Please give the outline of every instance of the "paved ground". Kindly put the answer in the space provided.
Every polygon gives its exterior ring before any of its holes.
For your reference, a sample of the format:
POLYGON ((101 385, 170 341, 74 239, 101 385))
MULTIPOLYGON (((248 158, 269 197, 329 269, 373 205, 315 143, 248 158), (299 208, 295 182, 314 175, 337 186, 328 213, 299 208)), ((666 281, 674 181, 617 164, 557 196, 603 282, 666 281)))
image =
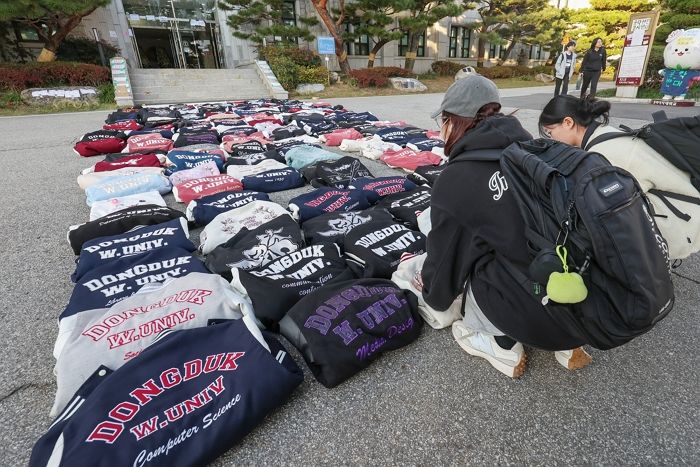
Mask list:
MULTIPOLYGON (((594 365, 572 374, 558 366, 550 352, 529 351, 530 363, 524 378, 512 382, 480 360, 467 355, 454 343, 449 330, 437 331, 427 328, 416 344, 384 356, 370 368, 332 391, 321 387, 310 374, 290 402, 215 464, 505 464, 700 465, 700 409, 698 336, 700 316, 700 257, 686 260, 675 278, 677 298, 675 311, 651 332, 624 347, 607 352, 593 351, 594 365)), ((69 298, 73 257, 64 236, 68 225, 85 221, 89 211, 74 178, 80 170, 95 161, 77 158, 69 149, 79 134, 99 127, 106 113, 88 113, 0 119, 0 157, 6 170, 0 185, 0 236, 3 240, 0 268, 0 339, 4 355, 0 383, 0 465, 25 465, 33 444, 50 423, 48 414, 55 389, 51 351, 57 330, 56 318, 69 298)), ((440 103, 440 95, 337 99, 333 100, 355 109, 371 110, 386 118, 401 118, 419 125, 434 127, 426 115, 440 103)), ((537 111, 547 100, 546 90, 504 91, 504 105, 521 108, 517 114, 531 131, 535 131, 537 111)), ((615 104, 614 115, 640 118, 626 109, 618 112, 615 104)), ((628 118, 613 120, 637 126, 644 122, 628 118)), ((634 106, 647 116, 652 106, 634 106)))

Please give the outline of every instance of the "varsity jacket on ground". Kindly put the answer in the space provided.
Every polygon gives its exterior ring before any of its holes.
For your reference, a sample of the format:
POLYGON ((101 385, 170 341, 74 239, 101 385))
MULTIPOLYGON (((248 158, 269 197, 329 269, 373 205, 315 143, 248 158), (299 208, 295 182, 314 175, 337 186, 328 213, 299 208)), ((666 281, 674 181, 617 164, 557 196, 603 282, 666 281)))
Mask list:
POLYGON ((67 236, 68 241, 74 253, 78 255, 84 243, 94 238, 115 235, 126 232, 140 225, 153 225, 186 216, 180 211, 166 207, 151 205, 145 205, 125 209, 109 214, 101 218, 83 224, 70 226, 67 236))
POLYGON ((298 224, 290 216, 280 216, 254 229, 244 228, 228 241, 215 248, 207 255, 205 263, 209 270, 231 280, 231 269, 235 268, 247 270, 264 266, 270 262, 295 251, 305 244, 298 224))
POLYGON ((286 165, 284 157, 275 149, 270 149, 263 152, 240 156, 230 156, 228 157, 224 166, 228 171, 228 166, 255 165, 270 160, 272 160, 286 165))
POLYGON ((413 190, 389 195, 380 200, 375 206, 387 209, 397 220, 403 223, 413 230, 418 230, 418 226, 417 217, 430 206, 431 192, 428 187, 419 187, 413 190))
POLYGON ((465 134, 452 150, 450 161, 433 187, 431 203, 432 230, 428 236, 427 255, 422 271, 423 285, 423 297, 428 305, 439 311, 449 309, 456 297, 461 297, 468 278, 477 303, 490 322, 505 334, 525 344, 549 350, 571 349, 582 345, 583 341, 561 321, 563 317, 550 313, 512 277, 495 256, 494 251, 508 260, 526 275, 531 261, 524 231, 524 223, 514 196, 508 188, 508 183, 501 173, 499 161, 454 161, 455 157, 471 150, 484 149, 502 150, 515 141, 531 139, 530 134, 524 130, 516 118, 511 116, 493 116, 483 121, 465 134))
POLYGON ((328 243, 306 247, 274 260, 262 267, 245 270, 235 268, 231 269, 233 287, 251 300, 256 318, 268 329, 276 329, 277 323, 299 299, 330 283, 351 279, 355 277, 344 261, 336 244, 328 243))
POLYGON ((280 332, 299 349, 313 374, 320 383, 329 388, 336 386, 367 367, 383 353, 403 347, 411 343, 419 336, 423 323, 417 312, 416 298, 412 293, 402 290, 390 281, 379 279, 361 279, 332 283, 299 301, 280 322, 280 332))
POLYGON ((441 140, 426 137, 410 138, 406 143, 406 147, 418 152, 423 151, 431 151, 435 147, 444 147, 444 142, 441 140))
POLYGON ((367 177, 373 177, 372 173, 356 158, 350 156, 346 156, 334 161, 322 161, 307 167, 308 171, 305 171, 305 176, 310 182, 312 186, 316 187, 327 186, 337 188, 347 188, 350 182, 358 178, 367 177))
POLYGON ((289 209, 293 217, 302 223, 312 218, 326 213, 335 212, 343 212, 366 209, 370 206, 366 193, 361 190, 347 190, 331 188, 318 188, 310 192, 297 196, 289 200, 289 209))
POLYGON ((243 320, 233 320, 225 323, 194 329, 170 332, 114 373, 103 367, 81 388, 33 449, 29 466, 145 465, 152 466, 207 465, 230 448, 286 401, 303 379, 303 374, 279 342, 269 334, 264 335, 243 320))
POLYGON ((190 222, 194 222, 197 226, 205 226, 219 214, 243 206, 248 203, 257 200, 269 201, 269 196, 264 193, 243 190, 236 192, 229 191, 215 194, 191 201, 187 206, 186 211, 187 218, 190 222))
POLYGON ((138 226, 128 232, 112 236, 99 237, 85 242, 82 246, 75 270, 71 277, 74 283, 91 271, 117 259, 140 254, 158 249, 171 248, 177 248, 191 252, 196 249, 194 245, 189 239, 189 234, 186 220, 181 217, 163 223, 146 226, 138 226))
POLYGON ((188 131, 182 130, 175 135, 173 147, 178 148, 195 144, 219 144, 219 136, 217 132, 213 130, 197 131, 188 131))
POLYGON ((247 176, 253 175, 272 170, 277 170, 289 168, 285 163, 272 159, 265 159, 265 158, 253 164, 246 164, 242 165, 236 164, 231 164, 227 166, 226 171, 227 174, 241 180, 247 176))
POLYGON ((96 163, 91 171, 98 172, 112 171, 127 167, 160 167, 162 162, 160 157, 152 152, 147 154, 142 154, 124 155, 124 156, 112 161, 101 161, 96 163))
POLYGON ((200 244, 199 249, 204 255, 208 254, 217 246, 224 243, 237 234, 243 228, 253 229, 280 216, 284 215, 289 216, 289 213, 283 207, 276 203, 268 201, 252 201, 242 206, 222 213, 218 215, 204 228, 200 234, 200 244))
POLYGON ((220 174, 218 175, 208 176, 187 181, 177 186, 173 187, 173 193, 176 201, 181 202, 186 204, 197 199, 223 192, 236 191, 240 191, 244 188, 239 180, 226 174, 220 174))
POLYGON ((91 207, 89 220, 92 221, 117 211, 136 206, 147 205, 167 206, 161 194, 157 191, 149 191, 147 192, 111 198, 106 200, 94 202, 91 207))
POLYGON ((167 159, 170 164, 168 168, 170 172, 175 172, 181 170, 190 169, 207 162, 211 161, 215 163, 220 173, 223 169, 224 160, 219 155, 211 154, 204 152, 195 152, 180 150, 173 150, 168 153, 167 159))
POLYGON ((186 250, 175 248, 165 248, 136 255, 123 257, 113 260, 102 266, 89 271, 76 283, 68 304, 58 319, 63 319, 74 314, 97 308, 107 308, 134 294, 144 285, 154 282, 163 282, 169 278, 182 276, 194 272, 208 272, 203 263, 186 250))
POLYGON ((173 187, 195 179, 210 176, 219 175, 220 171, 215 161, 213 160, 209 160, 189 169, 179 170, 173 173, 168 177, 173 187))
POLYGON ((305 181, 301 174, 298 170, 288 167, 275 170, 266 171, 256 174, 243 177, 241 181, 245 189, 268 193, 287 190, 305 186, 305 181))
POLYGON ((323 149, 308 145, 299 145, 290 149, 284 154, 286 163, 290 166, 296 169, 300 169, 306 166, 319 161, 340 159, 343 156, 323 149))
POLYGON ((142 134, 130 135, 127 141, 127 146, 129 151, 158 150, 169 151, 173 146, 173 142, 171 139, 164 137, 157 133, 148 133, 146 134, 142 134))
POLYGON ((361 190, 366 196, 370 203, 374 204, 380 199, 388 195, 412 190, 416 188, 415 184, 404 177, 398 176, 387 176, 389 177, 367 178, 360 178, 352 181, 349 187, 350 189, 361 190))
POLYGON ((344 251, 349 266, 355 273, 359 277, 390 278, 400 261, 401 257, 404 253, 415 254, 421 254, 425 252, 426 239, 424 235, 417 231, 411 230, 407 226, 393 222, 385 223, 367 223, 351 230, 344 238, 344 251))
POLYGON ((442 162, 442 158, 433 152, 427 151, 414 152, 413 150, 407 148, 400 151, 388 151, 381 155, 380 160, 392 168, 400 168, 408 172, 413 172, 418 168, 424 166, 436 166, 442 162))
POLYGON ((74 152, 80 156, 87 157, 103 154, 121 152, 127 146, 125 133, 115 130, 100 130, 84 134, 74 146, 74 152))
POLYGON ((360 211, 340 212, 329 213, 321 215, 308 220, 302 225, 305 240, 307 244, 314 244, 326 242, 337 242, 342 244, 346 235, 353 229, 359 226, 369 223, 386 223, 394 221, 390 213, 384 209, 369 209, 360 211))
POLYGON ((165 194, 170 192, 172 187, 168 178, 160 174, 150 173, 141 173, 130 175, 115 175, 101 180, 97 183, 85 188, 86 202, 89 207, 95 202, 105 200, 112 198, 151 191, 157 191, 161 194, 165 194))
POLYGON ((440 166, 425 166, 416 168, 412 174, 407 175, 407 178, 417 184, 422 185, 432 186, 435 182, 442 171, 445 169, 446 165, 442 165, 440 166))
POLYGON ((253 324, 254 320, 249 302, 233 289, 228 282, 219 276, 206 273, 193 273, 186 276, 145 287, 134 295, 109 308, 90 310, 62 319, 59 326, 59 333, 54 349, 56 360, 57 392, 51 414, 55 416, 63 409, 71 396, 101 364, 115 371, 154 342, 159 333, 166 329, 176 330, 207 326, 210 320, 222 320, 239 319, 246 315, 253 324))

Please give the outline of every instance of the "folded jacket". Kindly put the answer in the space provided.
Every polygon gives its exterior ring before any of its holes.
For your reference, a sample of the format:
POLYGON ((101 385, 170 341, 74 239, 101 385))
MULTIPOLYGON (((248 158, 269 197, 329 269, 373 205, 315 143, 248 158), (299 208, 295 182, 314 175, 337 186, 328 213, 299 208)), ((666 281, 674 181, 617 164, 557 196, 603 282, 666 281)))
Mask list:
POLYGON ((90 221, 92 221, 114 212, 134 206, 149 205, 166 206, 164 199, 158 191, 149 191, 147 192, 112 198, 106 200, 93 202, 90 211, 90 221))
POLYGON ((289 209, 293 217, 302 223, 309 219, 326 213, 335 212, 343 212, 366 209, 371 205, 365 193, 361 190, 346 190, 331 188, 318 188, 310 192, 302 194, 290 199, 289 204, 289 209))
POLYGON ((108 178, 116 176, 144 174, 152 174, 163 175, 164 171, 163 167, 129 167, 105 172, 93 172, 82 174, 77 177, 77 182, 80 188, 84 190, 91 186, 95 185, 108 178))
POLYGON ((305 186, 305 181, 301 174, 295 169, 287 167, 279 169, 268 171, 252 175, 246 176, 241 180, 245 189, 268 193, 287 190, 305 186))
POLYGON ((148 108, 144 108, 139 111, 139 117, 142 122, 159 123, 163 123, 172 122, 178 119, 180 116, 179 112, 166 107, 159 108, 155 107, 148 108))
POLYGON ((154 282, 162 282, 169 278, 183 276, 192 272, 208 272, 203 263, 186 250, 175 247, 158 249, 139 254, 121 257, 108 262, 101 266, 86 272, 76 284, 66 307, 59 317, 59 321, 72 315, 88 310, 100 308, 109 308, 123 299, 136 293, 143 285, 154 282))
MULTIPOLYGON (((226 147, 227 151, 234 157, 240 157, 265 152, 268 148, 257 140, 248 140, 226 147)), ((224 143, 228 142, 224 136, 224 143)))
POLYGON ((375 135, 383 141, 398 144, 402 146, 411 139, 406 130, 401 128, 395 127, 386 127, 379 130, 375 135))
POLYGON ((161 174, 143 173, 144 174, 124 175, 115 175, 104 179, 97 183, 86 188, 85 192, 87 205, 90 206, 95 202, 128 195, 142 193, 149 191, 157 191, 161 194, 165 194, 171 191, 171 186, 169 180, 161 174))
POLYGON ((130 110, 119 110, 110 113, 105 120, 105 124, 115 123, 120 121, 129 120, 139 121, 139 116, 138 111, 130 110))
POLYGON ((289 168, 286 164, 273 159, 263 159, 259 162, 254 164, 246 165, 229 164, 226 168, 226 173, 240 180, 247 176, 253 175, 272 170, 279 170, 289 168))
POLYGON ((308 145, 301 145, 292 148, 285 153, 285 159, 288 165, 296 169, 300 169, 312 163, 324 160, 332 160, 341 158, 343 156, 323 149, 308 145))
POLYGON ((93 270, 119 258, 136 255, 163 248, 178 248, 191 252, 196 249, 194 245, 189 239, 189 234, 186 220, 182 217, 158 224, 143 226, 137 226, 127 232, 111 236, 97 237, 86 242, 82 245, 74 273, 70 276, 73 282, 79 281, 84 275, 93 270))
POLYGON ((67 235, 68 241, 74 253, 78 256, 84 243, 94 238, 115 235, 126 232, 140 225, 153 225, 186 216, 183 212, 171 208, 154 205, 145 205, 128 208, 114 212, 92 221, 83 224, 70 226, 67 235))
POLYGON ((127 146, 129 151, 158 150, 169 151, 173 146, 173 141, 158 134, 137 134, 129 137, 127 140, 127 146))
POLYGON ((280 323, 280 332, 300 351, 311 371, 319 382, 329 388, 335 387, 367 367, 383 353, 403 347, 413 342, 420 334, 423 323, 418 314, 416 297, 411 293, 400 289, 392 281, 372 278, 339 282, 327 285, 315 293, 305 297, 294 305, 280 323))
POLYGON ((224 166, 227 170, 230 165, 255 165, 266 160, 274 160, 283 164, 286 166, 284 157, 275 149, 271 149, 264 152, 245 155, 243 156, 230 156, 228 157, 224 166))
POLYGON ((374 208, 360 211, 340 212, 335 212, 321 215, 308 220, 302 225, 304 236, 307 244, 314 244, 326 242, 337 242, 342 244, 346 235, 353 229, 367 223, 388 223, 393 221, 393 218, 387 210, 374 208))
POLYGON ((288 125, 288 126, 277 128, 271 131, 271 135, 272 139, 276 141, 304 135, 306 134, 304 130, 294 125, 288 125))
POLYGON ((305 168, 305 176, 310 182, 312 186, 317 187, 326 186, 338 188, 346 188, 353 179, 364 177, 373 177, 372 173, 356 158, 350 156, 346 156, 333 161, 321 161, 305 168))
POLYGON ((127 131, 138 130, 143 127, 137 120, 131 119, 122 120, 111 123, 107 123, 103 125, 102 130, 110 130, 127 131))
POLYGON ((73 393, 102 365, 115 371, 156 341, 162 329, 174 330, 187 329, 207 326, 210 320, 224 320, 239 319, 246 315, 253 324, 252 310, 248 301, 238 293, 221 277, 205 273, 191 273, 186 276, 148 286, 110 308, 89 310, 63 319, 59 325, 59 334, 53 351, 57 360, 55 368, 57 387, 56 396, 51 413, 55 415, 64 408, 73 393))
POLYGON ((168 153, 167 158, 169 163, 168 170, 171 172, 176 172, 182 170, 190 169, 207 162, 211 161, 215 163, 220 172, 223 171, 224 160, 217 154, 212 154, 204 152, 194 152, 179 150, 173 150, 168 153))
POLYGON ((402 149, 401 145, 389 142, 385 142, 375 136, 370 139, 363 141, 361 152, 363 157, 375 160, 379 159, 381 155, 387 151, 392 150, 396 151, 402 149))
POLYGON ((162 163, 161 157, 154 154, 139 154, 137 155, 125 155, 124 157, 111 161, 101 161, 96 163, 92 171, 97 172, 113 171, 119 169, 127 167, 160 167, 162 163))
POLYGON ((362 151, 364 139, 358 140, 345 139, 340 142, 339 149, 346 152, 358 152, 362 151))
POLYGON ((198 131, 196 132, 180 132, 175 135, 173 147, 178 148, 195 144, 219 144, 219 136, 217 132, 213 130, 198 131))
POLYGON ((207 196, 226 191, 239 191, 243 189, 241 182, 235 178, 225 174, 208 176, 187 181, 179 185, 173 187, 173 193, 177 202, 188 203, 194 200, 207 196))
POLYGON ((329 243, 311 246, 295 251, 270 262, 263 266, 246 270, 235 268, 231 270, 233 287, 251 300, 256 317, 262 325, 269 329, 275 330, 278 322, 293 305, 303 297, 329 284, 354 278, 352 271, 346 265, 337 245, 329 243))
POLYGON ((144 126, 144 128, 140 130, 134 130, 129 132, 129 137, 140 135, 141 136, 146 135, 150 135, 159 136, 163 138, 171 140, 173 135, 172 127, 164 128, 161 127, 155 128, 144 126))
POLYGON ((349 188, 363 191, 371 204, 373 204, 383 197, 390 194, 413 190, 417 187, 414 183, 404 177, 395 176, 393 177, 366 178, 360 178, 355 180, 350 184, 349 188))
POLYGON ((262 335, 245 317, 210 326, 170 332, 113 373, 107 367, 100 367, 77 392, 48 430, 35 444, 29 463, 31 467, 54 465, 80 466, 99 465, 207 465, 228 450, 284 403, 303 380, 303 374, 281 344, 269 334, 262 335))
POLYGON ((442 171, 448 165, 443 165, 439 166, 426 166, 418 167, 413 173, 408 175, 407 178, 415 183, 429 186, 433 186, 433 185, 442 171))
POLYGON ((329 146, 339 146, 343 140, 358 140, 363 138, 362 134, 353 128, 348 128, 346 129, 339 129, 325 134, 320 137, 321 142, 323 142, 329 146))
POLYGON ((187 219, 199 226, 205 226, 210 222, 219 214, 242 206, 256 200, 270 201, 268 194, 245 190, 243 191, 227 191, 203 197, 197 200, 193 200, 187 205, 186 212, 187 219))
POLYGON ((190 169, 179 170, 173 173, 168 177, 173 186, 179 185, 191 180, 209 176, 219 175, 220 171, 215 161, 210 159, 203 162, 190 169))
POLYGON ((226 242, 218 246, 207 255, 205 263, 208 269, 215 274, 219 274, 230 280, 232 268, 247 270, 264 266, 270 262, 297 250, 305 244, 298 224, 289 216, 280 216, 253 229, 243 228, 233 237, 226 242))
POLYGON ((280 216, 289 214, 283 207, 276 203, 268 201, 256 200, 234 209, 222 213, 218 215, 204 228, 200 234, 200 241, 199 250, 205 255, 209 253, 217 246, 227 241, 234 236, 244 227, 250 229, 255 228, 280 216))
POLYGON ((401 150, 395 153, 387 152, 379 158, 390 167, 395 168, 400 168, 408 172, 414 172, 418 167, 427 166, 436 166, 442 162, 442 158, 435 154, 429 151, 422 151, 417 153, 407 148, 402 151, 411 151, 411 153, 401 153, 401 150))
POLYGON ((421 186, 412 190, 389 195, 377 202, 376 207, 386 208, 398 221, 403 223, 413 230, 418 230, 418 223, 417 218, 421 213, 430 207, 431 191, 428 187, 421 186))
POLYGON ((413 254, 423 254, 426 250, 426 237, 419 232, 411 230, 403 224, 392 222, 386 223, 366 223, 350 231, 344 238, 344 250, 349 266, 358 277, 390 278, 400 261, 402 254, 406 253, 413 254))
POLYGON ((418 152, 423 151, 431 151, 435 147, 444 147, 444 142, 438 139, 431 138, 425 137, 420 137, 418 138, 412 138, 406 142, 406 147, 418 152))
POLYGON ((74 152, 79 155, 85 157, 89 157, 102 154, 121 152, 127 145, 126 139, 127 137, 123 132, 115 130, 100 130, 84 134, 74 146, 74 152))

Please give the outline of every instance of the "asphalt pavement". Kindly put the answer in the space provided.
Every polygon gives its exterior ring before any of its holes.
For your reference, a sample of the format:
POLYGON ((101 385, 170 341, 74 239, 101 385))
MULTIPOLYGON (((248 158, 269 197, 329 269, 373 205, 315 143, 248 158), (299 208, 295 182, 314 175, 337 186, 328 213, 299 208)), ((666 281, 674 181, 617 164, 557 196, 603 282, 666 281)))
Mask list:
MULTIPOLYGON (((700 259, 697 255, 684 261, 674 277, 677 302, 671 314, 650 332, 623 347, 605 352, 590 349, 594 362, 582 371, 570 372, 557 365, 552 353, 529 349, 528 370, 520 380, 509 380, 480 359, 465 354, 454 341, 449 330, 425 329, 416 343, 385 355, 366 370, 331 391, 322 387, 305 368, 306 379, 289 402, 217 461, 215 465, 284 464, 394 465, 398 464, 639 465, 700 465, 700 408, 698 336, 700 316, 700 259)), ((0 465, 26 465, 32 446, 51 422, 48 415, 55 389, 52 349, 57 332, 57 317, 69 299, 74 258, 65 237, 69 225, 87 221, 89 210, 74 178, 96 160, 79 158, 70 149, 80 134, 100 128, 106 111, 42 116, 0 118, 0 156, 5 170, 0 187, 0 238, 4 239, 0 263, 0 338, 4 355, 0 383, 0 465)), ((371 110, 380 116, 435 128, 428 115, 440 102, 440 94, 331 100, 357 110, 371 110)), ((505 90, 503 96, 508 111, 519 108, 516 114, 533 133, 538 112, 549 97, 543 92, 505 90)), ((635 106, 634 112, 613 104, 613 123, 639 126, 649 119, 653 106, 635 106)), ((363 160, 378 176, 389 171, 385 166, 363 160)), ((275 201, 284 203, 292 193, 277 194, 275 201)), ((305 367, 298 353, 291 350, 301 367, 305 367)), ((169 205, 184 209, 167 196, 169 205)))

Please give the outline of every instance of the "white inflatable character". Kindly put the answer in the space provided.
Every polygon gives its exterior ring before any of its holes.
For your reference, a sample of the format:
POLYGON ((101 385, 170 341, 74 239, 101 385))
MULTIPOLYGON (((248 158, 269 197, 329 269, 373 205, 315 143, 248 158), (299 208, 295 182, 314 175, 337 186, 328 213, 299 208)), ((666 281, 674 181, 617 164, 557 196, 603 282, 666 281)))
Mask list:
POLYGON ((700 28, 674 30, 666 40, 667 44, 664 51, 664 62, 666 69, 658 72, 664 77, 660 91, 664 94, 663 99, 669 100, 673 98, 678 101, 684 99, 689 87, 695 82, 700 80, 700 28))

